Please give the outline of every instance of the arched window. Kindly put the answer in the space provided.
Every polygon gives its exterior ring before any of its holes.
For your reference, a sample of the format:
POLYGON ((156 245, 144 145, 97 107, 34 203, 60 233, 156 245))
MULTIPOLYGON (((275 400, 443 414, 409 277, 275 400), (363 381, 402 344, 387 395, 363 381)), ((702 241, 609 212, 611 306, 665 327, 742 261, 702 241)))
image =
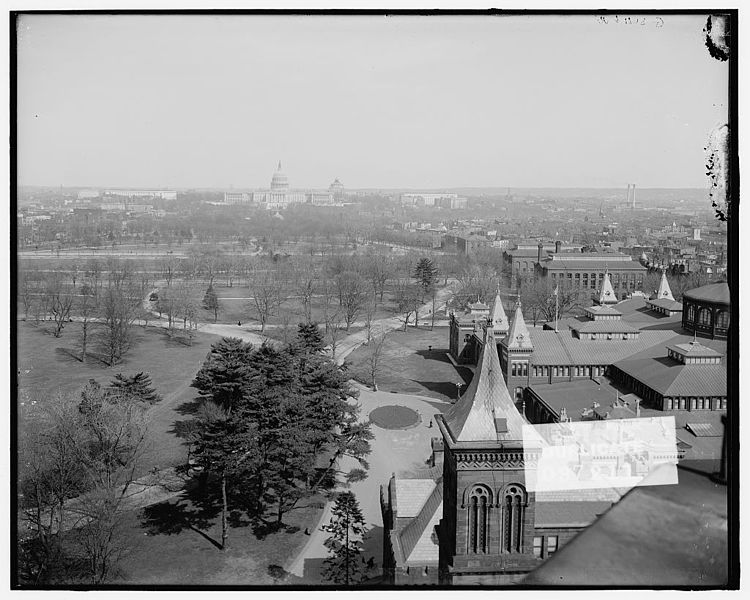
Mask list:
POLYGON ((489 490, 483 486, 475 486, 470 493, 468 501, 468 552, 475 554, 488 552, 488 545, 489 535, 488 531, 490 502, 491 498, 489 490))
POLYGON ((698 314, 698 320, 700 325, 710 326, 712 317, 710 309, 706 308, 701 308, 698 314))
POLYGON ((717 313, 716 318, 716 327, 724 329, 728 328, 729 324, 729 312, 721 310, 717 313))
POLYGON ((503 495, 502 501, 503 521, 503 551, 508 553, 513 552, 521 552, 523 545, 523 525, 526 495, 522 487, 516 483, 507 487, 503 495))
POLYGON ((687 315, 687 320, 691 322, 695 320, 695 308, 692 304, 688 306, 687 315))

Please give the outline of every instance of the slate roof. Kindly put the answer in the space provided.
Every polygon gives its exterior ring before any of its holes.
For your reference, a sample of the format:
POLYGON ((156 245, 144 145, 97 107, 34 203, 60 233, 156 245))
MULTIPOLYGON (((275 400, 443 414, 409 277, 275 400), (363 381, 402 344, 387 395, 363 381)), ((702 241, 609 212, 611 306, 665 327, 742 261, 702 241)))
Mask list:
POLYGON ((704 286, 690 290, 684 293, 682 297, 705 302, 730 305, 730 296, 729 287, 726 282, 721 282, 704 286))
POLYGON ((573 502, 541 502, 537 500, 535 507, 535 526, 540 527, 585 527, 591 524, 600 515, 605 512, 612 506, 612 502, 581 501, 573 502))
POLYGON ((659 287, 657 291, 656 299, 664 299, 673 301, 675 300, 668 282, 665 272, 662 272, 659 287))
POLYGON ((499 291, 498 289, 489 317, 492 321, 493 325, 493 330, 496 332, 507 332, 509 325, 509 321, 503 306, 499 291))
POLYGON ((689 357, 709 357, 714 358, 723 354, 696 341, 692 341, 687 343, 677 343, 672 345, 668 345, 667 348, 689 357))
POLYGON ((431 479, 412 479, 394 478, 394 491, 393 498, 396 510, 396 516, 399 518, 408 518, 417 516, 429 496, 435 488, 435 481, 431 479))
POLYGON ((491 328, 486 328, 485 338, 475 373, 465 393, 444 415, 444 420, 455 441, 495 441, 499 439, 522 440, 525 421, 518 411, 510 397, 500 365, 495 339, 491 328), (506 418, 507 433, 499 434, 494 427, 497 418, 506 418))
POLYGON ((650 388, 667 397, 678 396, 727 396, 727 367, 724 363, 704 365, 700 364, 686 365, 671 358, 638 358, 616 362, 614 366, 650 388))
POLYGON ((599 305, 608 304, 616 304, 618 300, 617 296, 614 290, 609 275, 609 271, 605 272, 605 273, 599 298, 599 305))
POLYGON ((618 310, 612 306, 604 305, 593 305, 595 306, 587 307, 584 309, 587 314, 599 316, 611 316, 622 315, 622 313, 618 310))
POLYGON ((602 341, 590 340, 583 340, 573 337, 570 331, 557 331, 534 328, 530 331, 534 349, 530 360, 533 365, 609 365, 637 354, 660 343, 659 356, 666 354, 663 346, 669 341, 677 337, 673 330, 642 330, 637 338, 629 340, 606 340, 602 341))
POLYGON ((407 566, 421 565, 437 563, 439 556, 439 544, 435 529, 442 517, 442 509, 443 491, 442 478, 436 484, 420 510, 413 520, 399 532, 399 540, 402 552, 407 566))
POLYGON ((659 298, 647 301, 648 306, 653 306, 672 311, 682 311, 683 307, 682 303, 666 298, 659 298))
POLYGON ((586 333, 632 333, 638 331, 638 329, 620 320, 611 319, 609 320, 597 320, 580 323, 580 325, 570 324, 571 329, 586 333))
POLYGON ((509 350, 533 350, 533 345, 529 331, 524 319, 520 302, 518 301, 516 307, 514 317, 507 335, 505 339, 505 344, 509 350))

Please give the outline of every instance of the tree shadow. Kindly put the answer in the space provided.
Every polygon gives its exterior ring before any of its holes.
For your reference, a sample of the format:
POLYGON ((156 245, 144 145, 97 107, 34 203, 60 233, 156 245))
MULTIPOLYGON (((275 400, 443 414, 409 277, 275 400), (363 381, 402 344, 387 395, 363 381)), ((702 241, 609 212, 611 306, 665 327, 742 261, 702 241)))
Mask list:
POLYGON ((55 354, 58 360, 62 362, 71 363, 76 363, 81 364, 80 356, 78 352, 73 349, 60 347, 55 347, 55 354))
POLYGON ((141 514, 141 525, 148 530, 149 535, 175 535, 187 530, 195 532, 217 548, 221 549, 221 543, 205 532, 214 525, 221 511, 221 499, 217 486, 208 486, 208 477, 204 476, 188 482, 182 497, 146 507, 141 514))
POLYGON ((426 360, 432 360, 445 363, 451 363, 447 356, 448 349, 440 348, 434 348, 434 346, 432 350, 427 349, 425 350, 417 350, 415 353, 421 357, 426 360))
POLYGON ((457 394, 455 382, 441 382, 425 381, 411 380, 420 385, 427 390, 434 393, 445 397, 446 401, 455 399, 457 394))
POLYGON ((174 410, 181 415, 186 416, 191 416, 197 414, 204 402, 204 398, 200 397, 196 397, 191 400, 184 402, 177 406, 174 410))

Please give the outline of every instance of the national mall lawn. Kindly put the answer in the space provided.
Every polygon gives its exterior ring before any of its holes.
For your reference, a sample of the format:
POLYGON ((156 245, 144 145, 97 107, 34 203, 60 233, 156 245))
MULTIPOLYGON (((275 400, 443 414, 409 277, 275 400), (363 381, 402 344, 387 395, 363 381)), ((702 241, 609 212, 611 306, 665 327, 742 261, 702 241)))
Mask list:
MULTIPOLYGON (((303 580, 285 574, 283 567, 286 561, 293 559, 308 539, 304 531, 317 525, 322 511, 322 498, 310 498, 284 516, 284 528, 268 533, 248 523, 232 522, 227 549, 221 552, 212 541, 218 539, 219 517, 204 509, 209 505, 189 480, 186 492, 166 502, 128 513, 123 521, 125 548, 116 578, 110 583, 169 584, 248 584, 299 583, 303 580), (190 514, 197 505, 209 516, 197 528, 180 517, 190 514)), ((18 322, 17 338, 18 360, 18 413, 19 443, 22 443, 24 431, 40 425, 40 409, 44 404, 55 402, 58 393, 75 395, 92 378, 106 386, 117 372, 129 375, 142 371, 149 373, 155 388, 163 397, 163 401, 147 409, 151 444, 139 470, 142 475, 154 468, 183 467, 187 461, 187 448, 175 432, 177 422, 191 419, 198 393, 190 385, 213 343, 219 340, 217 336, 197 332, 191 346, 169 339, 164 328, 135 326, 135 346, 120 364, 110 368, 92 355, 84 364, 78 360, 77 340, 80 330, 79 323, 68 323, 59 339, 51 335, 52 323, 18 322)))

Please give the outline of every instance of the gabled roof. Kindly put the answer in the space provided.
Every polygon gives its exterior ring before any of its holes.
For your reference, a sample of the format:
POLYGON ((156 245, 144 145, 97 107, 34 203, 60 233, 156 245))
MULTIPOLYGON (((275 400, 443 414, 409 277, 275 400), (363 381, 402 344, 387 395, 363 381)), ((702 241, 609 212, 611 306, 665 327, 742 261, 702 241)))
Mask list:
POLYGON ((622 316, 622 313, 617 309, 611 306, 605 305, 595 305, 590 307, 585 307, 584 310, 589 316, 593 318, 596 316, 622 316))
POLYGON ((616 304, 618 301, 617 296, 613 288, 608 272, 605 272, 603 280, 602 288, 599 297, 599 305, 610 304, 616 304))
POLYGON ((435 481, 431 479, 412 479, 394 478, 393 496, 396 513, 397 518, 408 518, 417 516, 426 500, 435 488, 435 481))
POLYGON ((502 300, 500 296, 499 290, 498 290, 489 316, 492 321, 492 325, 494 332, 498 333, 500 332, 504 333, 508 331, 509 325, 508 318, 503 307, 502 300))
POLYGON ((674 301, 675 299, 672 293, 667 279, 666 272, 662 272, 662 274, 657 294, 655 299, 665 299, 674 301))
POLYGON ((683 304, 672 299, 664 298, 654 298, 656 299, 646 301, 649 307, 656 307, 675 312, 681 312, 683 308, 683 304))
POLYGON ((514 317, 507 335, 504 341, 506 346, 510 350, 533 350, 533 346, 530 334, 525 322, 522 311, 521 305, 519 300, 516 305, 514 317))
POLYGON ((686 343, 677 343, 673 345, 667 345, 667 348, 672 350, 684 356, 695 357, 709 357, 713 358, 722 356, 721 353, 711 348, 705 346, 697 341, 691 341, 686 343))
POLYGON ((638 358, 616 362, 614 366, 662 395, 667 397, 700 396, 718 396, 722 397, 727 395, 727 364, 686 365, 670 358, 638 358))
POLYGON ((499 439, 522 440, 525 421, 511 399, 501 369, 493 331, 488 327, 485 331, 485 339, 474 376, 465 393, 444 415, 444 420, 454 441, 495 441, 499 439), (497 433, 494 419, 505 419, 507 429, 507 433, 497 433))
POLYGON ((442 478, 433 483, 433 490, 426 499, 419 512, 408 525, 399 532, 399 539, 402 552, 407 566, 422 565, 430 563, 437 563, 439 558, 439 544, 435 530, 442 516, 443 485, 442 478))

